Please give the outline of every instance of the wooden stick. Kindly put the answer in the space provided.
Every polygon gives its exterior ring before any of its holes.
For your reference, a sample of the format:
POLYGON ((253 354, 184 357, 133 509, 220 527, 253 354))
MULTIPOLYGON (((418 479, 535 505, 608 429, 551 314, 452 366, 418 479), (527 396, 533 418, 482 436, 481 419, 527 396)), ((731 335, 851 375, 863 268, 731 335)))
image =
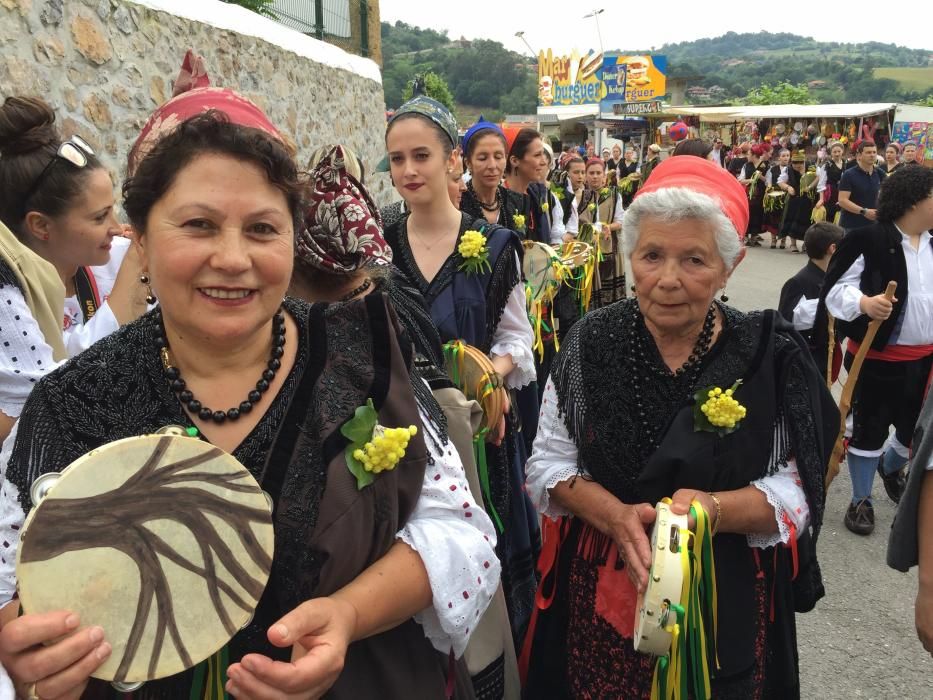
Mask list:
MULTIPOLYGON (((828 489, 832 481, 839 472, 843 451, 846 418, 850 408, 854 391, 860 370, 882 321, 878 320, 872 320, 860 345, 848 374, 839 403, 840 419, 840 427, 827 469, 826 480, 826 489, 828 489)), ((897 287, 896 281, 890 281, 887 286, 884 295, 890 302, 893 298, 897 287)))
POLYGON ((832 315, 828 313, 828 351, 826 377, 827 388, 832 389, 833 380, 832 375, 834 354, 836 342, 835 337, 835 320, 832 315))

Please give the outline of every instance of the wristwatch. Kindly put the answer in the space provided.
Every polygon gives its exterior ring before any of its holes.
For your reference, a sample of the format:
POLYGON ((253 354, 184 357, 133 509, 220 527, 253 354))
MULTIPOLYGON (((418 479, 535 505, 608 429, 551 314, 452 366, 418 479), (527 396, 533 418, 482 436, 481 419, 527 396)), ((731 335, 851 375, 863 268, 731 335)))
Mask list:
POLYGON ((859 211, 859 214, 864 217, 865 216, 866 216, 868 210, 866 208, 862 207, 859 211))

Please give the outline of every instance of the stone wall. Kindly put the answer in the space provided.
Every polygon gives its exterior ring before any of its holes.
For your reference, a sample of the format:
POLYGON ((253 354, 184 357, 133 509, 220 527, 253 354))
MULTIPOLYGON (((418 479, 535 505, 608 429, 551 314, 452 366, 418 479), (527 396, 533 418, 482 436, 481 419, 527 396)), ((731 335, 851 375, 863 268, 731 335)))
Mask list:
MULTIPOLYGON (((171 96, 172 84, 187 48, 203 55, 213 85, 235 88, 262 107, 276 125, 298 145, 300 165, 306 163, 309 152, 321 144, 341 141, 358 152, 370 170, 384 153, 384 98, 378 65, 288 29, 237 6, 210 0, 139 0, 138 4, 117 0, 0 0, 0 99, 12 94, 36 94, 57 109, 62 135, 81 134, 121 180, 128 151, 151 112, 171 96)), ((393 195, 386 176, 369 179, 376 201, 387 201, 393 195)))

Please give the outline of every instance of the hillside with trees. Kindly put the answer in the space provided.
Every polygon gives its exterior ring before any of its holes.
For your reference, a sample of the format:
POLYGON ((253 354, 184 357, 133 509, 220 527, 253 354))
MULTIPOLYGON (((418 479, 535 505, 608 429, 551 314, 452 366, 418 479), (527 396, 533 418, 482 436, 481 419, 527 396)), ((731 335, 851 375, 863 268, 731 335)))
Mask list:
MULTIPOLYGON (((805 87, 813 103, 886 101, 917 102, 933 99, 933 82, 925 80, 933 68, 933 52, 874 42, 859 44, 818 42, 810 38, 787 33, 728 33, 718 37, 665 45, 654 51, 669 56, 669 76, 685 78, 690 89, 688 101, 698 104, 720 104, 752 102, 760 99, 762 86, 786 84, 805 87)), ((401 23, 382 23, 383 77, 387 106, 391 109, 400 106, 408 84, 416 74, 432 72, 445 81, 462 117, 483 112, 490 118, 500 118, 506 114, 533 114, 536 104, 536 62, 529 57, 506 49, 498 42, 486 40, 451 40, 446 33, 401 23)), ((650 52, 644 47, 619 49, 636 53, 650 52)))

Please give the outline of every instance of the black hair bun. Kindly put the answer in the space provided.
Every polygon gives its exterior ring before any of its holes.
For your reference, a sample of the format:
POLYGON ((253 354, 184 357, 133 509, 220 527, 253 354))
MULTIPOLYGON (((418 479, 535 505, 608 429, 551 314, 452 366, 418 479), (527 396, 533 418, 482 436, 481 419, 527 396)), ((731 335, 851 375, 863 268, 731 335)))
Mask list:
POLYGON ((55 126, 55 111, 41 98, 12 96, 6 99, 0 109, 0 156, 7 157, 31 152, 52 145, 57 145, 60 141, 59 133, 55 126))

